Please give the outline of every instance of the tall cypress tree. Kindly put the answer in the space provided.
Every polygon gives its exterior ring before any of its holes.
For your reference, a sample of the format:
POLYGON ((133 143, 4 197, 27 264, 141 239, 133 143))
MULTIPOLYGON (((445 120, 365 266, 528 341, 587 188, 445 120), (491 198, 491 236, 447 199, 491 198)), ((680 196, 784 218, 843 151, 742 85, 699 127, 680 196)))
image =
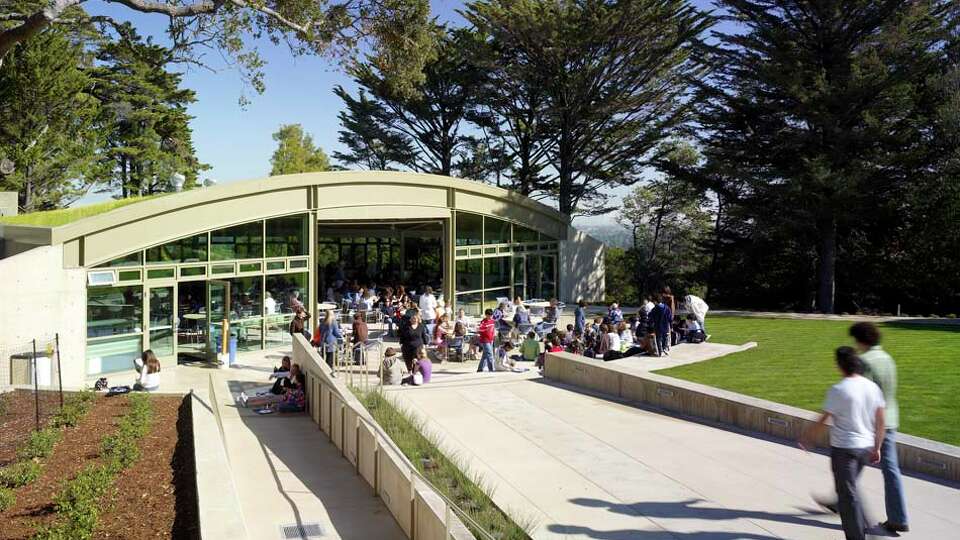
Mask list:
POLYGON ((956 31, 957 2, 950 0, 721 0, 720 5, 744 32, 719 36, 718 43, 702 46, 715 71, 713 77, 700 88, 702 141, 712 170, 725 172, 723 177, 747 186, 737 188, 744 219, 759 227, 780 231, 775 236, 801 254, 808 245, 815 258, 816 308, 824 312, 834 312, 837 261, 865 220, 875 219, 878 212, 901 212, 903 207, 883 204, 915 182, 924 165, 916 161, 917 151, 929 142, 928 127, 923 124, 923 92, 929 80, 942 72, 948 43, 956 31))

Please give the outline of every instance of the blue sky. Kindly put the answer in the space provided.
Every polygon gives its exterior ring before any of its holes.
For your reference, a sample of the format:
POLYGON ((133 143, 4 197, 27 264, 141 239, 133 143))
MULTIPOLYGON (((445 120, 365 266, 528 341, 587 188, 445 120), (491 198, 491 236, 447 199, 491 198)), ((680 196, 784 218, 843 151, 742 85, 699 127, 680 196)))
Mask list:
MULTIPOLYGON (((195 68, 186 69, 183 85, 196 91, 197 101, 188 109, 194 118, 191 124, 198 158, 212 167, 203 175, 222 183, 265 176, 270 170, 269 158, 276 146, 270 135, 282 124, 299 122, 328 154, 340 148, 337 138, 339 127, 337 116, 342 103, 331 91, 338 84, 352 90, 356 87, 336 64, 325 58, 307 56, 293 57, 284 45, 275 46, 264 40, 258 46, 267 64, 265 68, 266 92, 259 96, 244 86, 237 72, 221 63, 212 63, 218 68, 216 72, 195 68), (241 95, 246 95, 251 101, 243 108, 237 103, 241 95)), ((108 14, 120 20, 128 20, 136 24, 141 34, 153 36, 156 41, 165 43, 166 16, 140 14, 123 7, 98 0, 91 0, 83 5, 91 14, 108 14)), ((451 0, 431 0, 432 13, 442 20, 456 24, 461 21, 456 11, 463 3, 451 0)), ((692 0, 695 5, 708 8, 711 0, 692 0)), ((103 199, 107 195, 91 195, 80 203, 103 199)), ((611 216, 592 221, 600 223, 613 221, 611 216)), ((217 57, 214 53, 208 55, 208 60, 217 57)))

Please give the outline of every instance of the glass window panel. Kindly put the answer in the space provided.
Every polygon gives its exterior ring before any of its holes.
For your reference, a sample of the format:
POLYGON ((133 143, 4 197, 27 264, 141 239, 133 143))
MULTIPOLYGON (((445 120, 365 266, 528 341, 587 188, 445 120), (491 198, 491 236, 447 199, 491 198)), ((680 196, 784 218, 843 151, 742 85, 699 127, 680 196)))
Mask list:
POLYGON ((483 215, 459 212, 456 215, 456 245, 478 245, 483 243, 482 235, 483 233, 483 215))
POLYGON ((143 305, 143 297, 142 286, 103 287, 87 288, 87 338, 137 333, 141 332, 143 305))
POLYGON ((484 230, 485 234, 484 241, 485 244, 490 244, 509 243, 511 226, 509 222, 495 218, 484 217, 484 230))
POLYGON ((289 269, 295 269, 306 268, 308 265, 308 261, 304 259, 305 260, 293 260, 289 262, 289 269))
POLYGON ((243 351, 252 350, 261 348, 262 338, 262 319, 263 301, 262 294, 263 276, 253 276, 227 279, 230 284, 230 333, 232 337, 237 339, 237 349, 243 351))
MULTIPOLYGON (((289 274, 275 274, 266 277, 266 286, 265 313, 270 314, 282 313, 283 314, 292 313, 295 302, 306 302, 308 296, 308 272, 289 274)), ((307 311, 312 313, 312 309, 307 311)))
POLYGON ((233 273, 235 268, 233 264, 227 264, 225 265, 213 265, 211 268, 211 274, 228 274, 233 273))
POLYGON ((550 236, 543 233, 540 233, 540 240, 542 241, 546 241, 555 242, 558 240, 555 238, 550 236))
POLYGON ((175 268, 164 268, 162 269, 151 269, 147 271, 147 275, 148 279, 158 279, 173 278, 175 274, 175 268))
POLYGON ((115 275, 113 271, 107 270, 105 271, 92 271, 87 274, 88 281, 88 285, 92 286, 101 285, 110 285, 115 283, 115 275))
POLYGON ((184 267, 180 269, 180 276, 183 277, 202 276, 206 274, 206 266, 198 266, 196 267, 184 267))
POLYGON ((257 262, 258 263, 241 263, 239 266, 239 272, 259 272, 261 269, 261 263, 257 262))
POLYGON ((482 260, 478 259, 464 260, 456 261, 456 275, 457 291, 462 291, 477 290, 482 288, 482 260))
POLYGON ((525 257, 526 293, 528 299, 541 299, 540 282, 540 257, 533 255, 529 255, 525 257))
POLYGON ((139 281, 141 278, 141 270, 129 270, 125 271, 118 271, 118 281, 139 281))
POLYGON ((531 229, 518 225, 514 225, 513 230, 513 242, 517 243, 524 242, 534 242, 538 241, 538 233, 531 229))
POLYGON ((482 297, 482 293, 474 293, 460 294, 456 295, 456 309, 463 309, 467 315, 478 317, 482 312, 481 305, 482 297))
POLYGON ((525 289, 525 276, 524 272, 525 268, 524 261, 524 257, 512 257, 514 269, 513 267, 513 296, 519 296, 522 298, 526 298, 525 289))
POLYGON ((88 343, 86 348, 87 370, 87 375, 124 371, 129 371, 133 368, 134 360, 142 354, 142 337, 138 335, 124 336, 88 343))
POLYGON ((544 299, 549 299, 556 296, 556 256, 541 256, 541 293, 544 299))
POLYGON ((484 248, 484 253, 487 254, 494 254, 497 252, 497 248, 495 247, 486 247, 488 248, 484 248))
POLYGON ((297 215, 266 220, 266 257, 283 257, 307 255, 308 251, 307 245, 309 236, 308 231, 308 221, 306 215, 297 215))
POLYGON ((201 234, 176 240, 162 245, 146 249, 146 260, 148 264, 165 263, 176 263, 203 262, 207 261, 207 233, 201 234))
POLYGON ((149 313, 148 324, 150 349, 159 357, 173 356, 174 346, 174 302, 173 287, 156 287, 149 289, 149 313))
POLYGON ((256 221, 218 230, 212 231, 210 239, 211 245, 211 260, 250 259, 261 258, 263 254, 263 221, 256 221))
POLYGON ((492 290, 485 290, 483 294, 483 309, 493 309, 497 308, 499 303, 498 298, 509 298, 510 294, 509 289, 494 289, 492 290))
POLYGON ((120 257, 96 266, 96 268, 110 268, 132 266, 140 266, 142 263, 142 252, 139 251, 122 257, 120 257))
POLYGON ((483 259, 484 267, 484 289, 506 287, 510 285, 510 257, 497 257, 491 258, 483 259))
POLYGON ((266 268, 268 271, 285 270, 286 266, 285 261, 268 261, 266 264, 266 268))

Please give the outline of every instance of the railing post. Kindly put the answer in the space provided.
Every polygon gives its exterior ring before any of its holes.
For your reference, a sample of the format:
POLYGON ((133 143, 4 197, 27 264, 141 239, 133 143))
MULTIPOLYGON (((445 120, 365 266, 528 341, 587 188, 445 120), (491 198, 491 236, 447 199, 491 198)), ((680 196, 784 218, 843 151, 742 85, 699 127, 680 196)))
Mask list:
POLYGON ((444 529, 445 531, 444 536, 444 540, 451 540, 450 526, 451 520, 451 508, 450 503, 445 501, 445 508, 444 529))

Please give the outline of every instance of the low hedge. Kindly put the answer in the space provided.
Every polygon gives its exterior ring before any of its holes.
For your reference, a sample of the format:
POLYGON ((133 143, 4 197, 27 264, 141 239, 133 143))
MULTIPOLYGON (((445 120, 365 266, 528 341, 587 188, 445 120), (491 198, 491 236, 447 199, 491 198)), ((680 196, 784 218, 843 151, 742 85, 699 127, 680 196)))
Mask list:
POLYGON ((102 443, 102 462, 87 466, 75 477, 66 483, 54 501, 58 518, 53 524, 38 531, 34 536, 34 540, 86 540, 91 538, 100 515, 100 500, 114 488, 113 483, 116 475, 136 462, 140 455, 138 441, 149 431, 153 415, 153 408, 148 394, 128 394, 130 409, 121 419, 114 433, 105 437, 102 443))
POLYGON ((4 511, 9 508, 16 504, 16 496, 10 488, 0 486, 0 512, 4 511))
POLYGON ((39 462, 34 460, 15 462, 0 470, 0 485, 9 488, 17 488, 34 482, 41 474, 42 468, 39 462))

